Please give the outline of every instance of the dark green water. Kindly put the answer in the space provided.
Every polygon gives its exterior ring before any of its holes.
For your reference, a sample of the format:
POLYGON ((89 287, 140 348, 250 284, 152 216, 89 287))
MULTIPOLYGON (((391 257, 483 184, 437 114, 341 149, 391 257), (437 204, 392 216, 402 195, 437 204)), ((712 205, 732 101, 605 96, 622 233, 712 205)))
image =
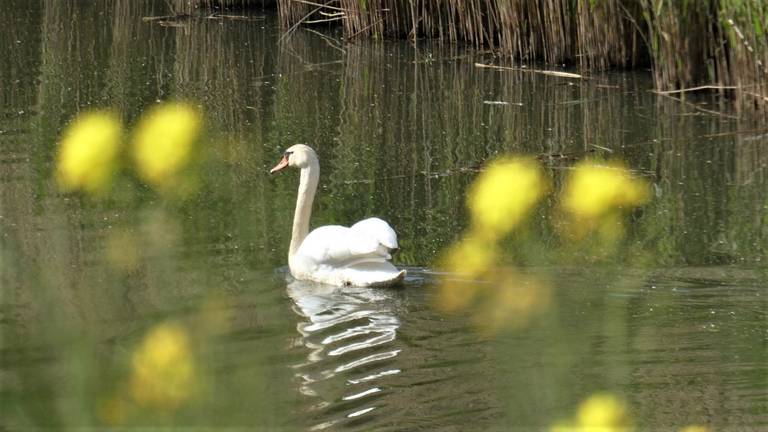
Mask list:
POLYGON ((303 30, 283 39, 272 17, 256 14, 244 19, 195 19, 165 26, 141 18, 168 13, 160 5, 126 0, 18 2, 7 4, 0 33, 0 245, 0 430, 126 426, 196 426, 252 429, 453 430, 540 430, 572 414, 580 401, 600 390, 624 397, 635 424, 642 430, 674 430, 688 424, 710 425, 713 430, 763 430, 768 427, 768 131, 714 99, 692 99, 700 109, 651 94, 651 78, 646 73, 606 73, 582 81, 474 67, 475 62, 499 62, 491 54, 427 43, 349 43, 303 30), (627 239, 607 258, 562 248, 546 212, 532 223, 530 236, 510 243, 510 255, 527 272, 548 280, 554 294, 550 307, 523 326, 488 335, 476 330, 465 315, 444 314, 433 307, 439 294, 433 265, 441 250, 455 241, 468 223, 463 196, 482 162, 502 153, 541 154, 556 186, 572 163, 545 155, 593 153, 622 159, 654 185, 651 203, 631 215, 627 239), (188 99, 205 107, 207 155, 198 192, 186 200, 167 199, 123 175, 113 196, 99 200, 59 192, 52 176, 59 132, 80 110, 111 106, 130 124, 157 100, 188 99), (286 146, 309 142, 320 154, 322 174, 312 225, 347 224, 377 214, 397 229, 402 249, 395 261, 411 270, 404 290, 348 289, 342 291, 285 281, 285 266, 297 180, 295 173, 270 178, 267 173, 286 146), (112 424, 103 406, 124 392, 133 352, 150 327, 169 320, 182 323, 193 332, 201 390, 173 413, 130 408, 112 424))

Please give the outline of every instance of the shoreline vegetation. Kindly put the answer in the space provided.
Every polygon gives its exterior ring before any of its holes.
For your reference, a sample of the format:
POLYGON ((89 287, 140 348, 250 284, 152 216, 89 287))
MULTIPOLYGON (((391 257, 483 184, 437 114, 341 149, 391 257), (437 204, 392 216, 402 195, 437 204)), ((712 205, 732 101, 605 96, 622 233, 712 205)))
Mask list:
POLYGON ((660 0, 413 0, 406 2, 394 0, 199 0, 194 5, 188 0, 175 0, 178 7, 211 9, 276 8, 282 27, 290 31, 298 27, 340 26, 346 40, 365 38, 376 39, 388 38, 409 39, 429 38, 490 48, 514 65, 533 62, 573 66, 583 73, 615 69, 651 68, 656 90, 663 95, 701 91, 717 92, 734 100, 736 109, 768 115, 768 3, 758 0, 715 0, 704 2, 673 2, 660 0))

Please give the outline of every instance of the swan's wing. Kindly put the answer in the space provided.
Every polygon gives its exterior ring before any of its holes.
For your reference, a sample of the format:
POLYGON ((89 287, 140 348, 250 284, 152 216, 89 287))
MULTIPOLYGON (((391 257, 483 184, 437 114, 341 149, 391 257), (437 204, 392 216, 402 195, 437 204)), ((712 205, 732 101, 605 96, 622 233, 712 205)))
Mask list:
POLYGON ((350 228, 335 225, 319 227, 311 232, 304 240, 299 249, 298 254, 311 260, 314 265, 327 265, 335 267, 344 267, 353 265, 363 262, 382 262, 391 258, 389 250, 397 247, 396 235, 388 224, 380 219, 370 218, 357 223, 350 228))
POLYGON ((388 223, 381 219, 373 217, 363 220, 355 224, 350 228, 353 232, 363 234, 372 237, 383 246, 388 249, 398 249, 397 237, 396 233, 388 223))
MULTIPOLYGON (((347 227, 333 225, 320 227, 309 233, 302 243, 297 253, 303 257, 308 258, 316 265, 329 265, 340 267, 364 257, 374 257, 379 254, 379 243, 373 237, 366 235, 356 235, 347 227)), ((380 259, 385 258, 381 255, 380 259)))

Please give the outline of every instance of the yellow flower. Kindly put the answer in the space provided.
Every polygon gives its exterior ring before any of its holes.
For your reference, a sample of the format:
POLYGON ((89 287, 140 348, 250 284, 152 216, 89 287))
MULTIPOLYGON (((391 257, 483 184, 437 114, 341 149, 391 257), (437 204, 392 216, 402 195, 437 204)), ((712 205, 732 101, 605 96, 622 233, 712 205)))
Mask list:
POLYGON ((578 218, 595 219, 615 209, 630 209, 648 201, 649 197, 648 185, 644 180, 633 178, 628 170, 620 164, 606 165, 600 165, 592 161, 586 161, 577 165, 569 177, 564 191, 562 204, 565 210, 578 218))
POLYGON ((591 431, 618 432, 631 430, 631 424, 626 405, 614 395, 607 393, 598 393, 593 395, 583 402, 579 406, 576 416, 576 424, 583 430, 591 431))
POLYGON ((104 111, 97 111, 80 115, 75 121, 68 126, 64 132, 58 155, 56 175, 59 186, 64 191, 82 190, 91 194, 102 192, 110 186, 112 176, 116 168, 122 133, 121 122, 115 114, 104 111))
POLYGON ((195 366, 187 331, 178 324, 170 323, 163 323, 152 329, 145 337, 141 345, 134 353, 132 359, 132 366, 133 372, 130 383, 131 395, 138 404, 168 410, 173 410, 193 395, 196 386, 195 379, 195 366))
POLYGON ((473 229, 483 236, 490 239, 497 239, 507 234, 519 224, 529 213, 543 196, 548 188, 548 184, 541 170, 534 160, 525 158, 505 158, 493 162, 476 180, 469 191, 468 204, 471 213, 473 229))
POLYGON ((144 115, 137 126, 133 142, 133 154, 139 175, 149 183, 159 187, 166 186, 174 182, 178 173, 192 160, 194 146, 200 132, 202 120, 200 112, 195 107, 182 103, 168 103, 155 107, 144 115))

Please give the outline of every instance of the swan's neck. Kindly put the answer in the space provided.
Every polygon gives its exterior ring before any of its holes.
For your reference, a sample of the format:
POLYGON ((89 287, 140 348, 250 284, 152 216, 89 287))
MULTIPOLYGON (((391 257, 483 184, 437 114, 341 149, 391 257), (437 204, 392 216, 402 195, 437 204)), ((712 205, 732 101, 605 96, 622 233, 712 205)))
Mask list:
POLYGON ((289 248, 289 258, 294 255, 308 234, 309 230, 309 222, 312 210, 312 206, 318 183, 319 175, 319 162, 315 159, 310 159, 308 166, 302 169, 300 173, 300 180, 294 217, 291 240, 289 248))

